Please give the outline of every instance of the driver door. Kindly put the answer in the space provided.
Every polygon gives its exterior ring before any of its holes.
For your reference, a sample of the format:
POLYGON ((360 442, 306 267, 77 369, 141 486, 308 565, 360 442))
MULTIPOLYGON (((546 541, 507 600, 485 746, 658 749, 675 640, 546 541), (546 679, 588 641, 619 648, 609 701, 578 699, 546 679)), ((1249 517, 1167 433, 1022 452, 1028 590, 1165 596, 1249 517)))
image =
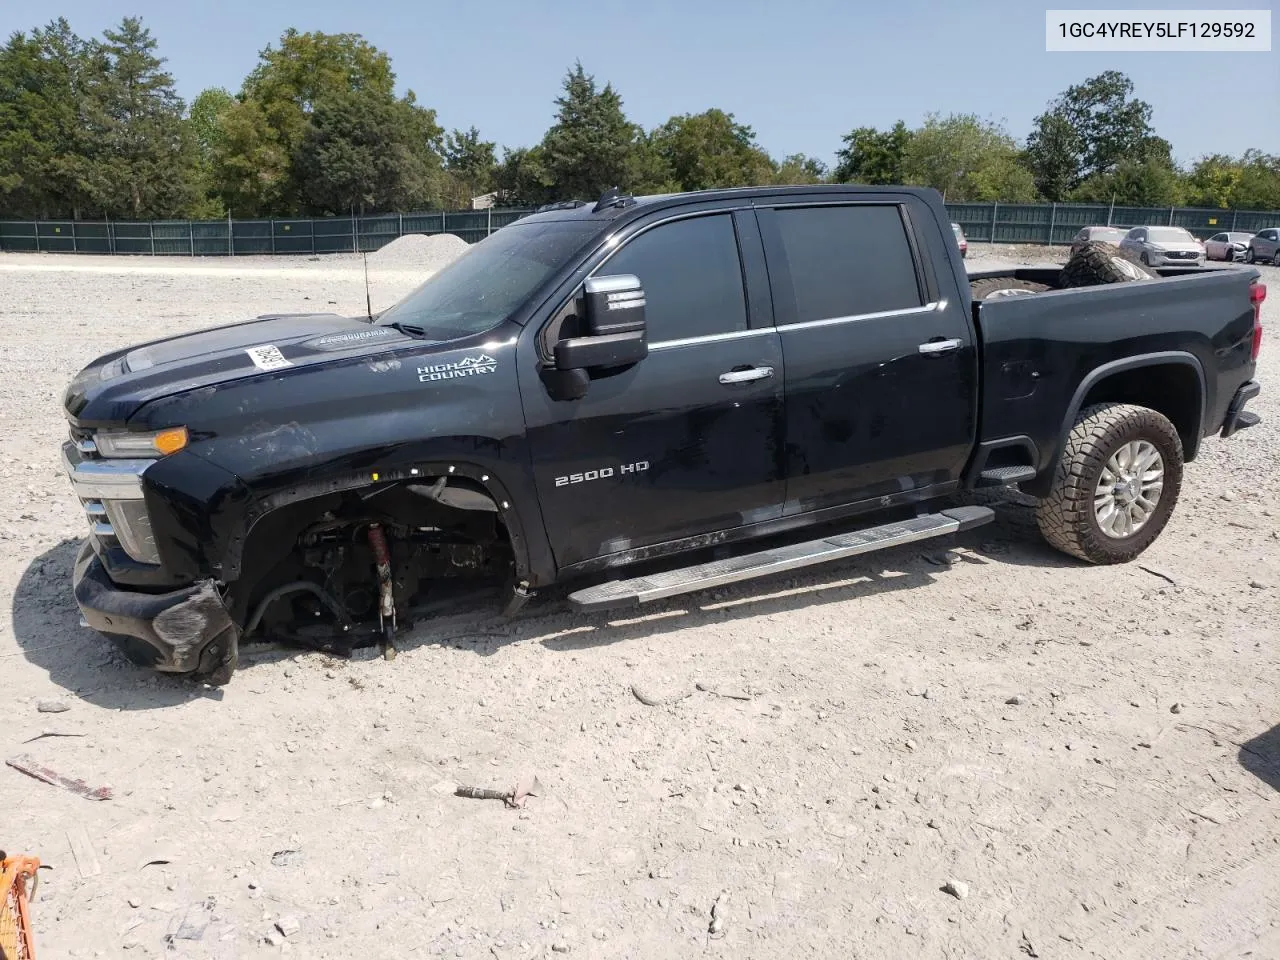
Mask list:
POLYGON ((759 238, 753 215, 721 211, 670 219, 640 227, 591 271, 596 277, 629 274, 640 278, 646 302, 648 357, 622 371, 592 379, 584 397, 570 401, 553 401, 534 370, 521 367, 521 383, 533 471, 549 539, 560 569, 606 557, 780 516, 784 490, 781 451, 783 423, 783 367, 779 336, 773 328, 759 238), (740 245, 748 248, 760 275, 745 278, 740 245))

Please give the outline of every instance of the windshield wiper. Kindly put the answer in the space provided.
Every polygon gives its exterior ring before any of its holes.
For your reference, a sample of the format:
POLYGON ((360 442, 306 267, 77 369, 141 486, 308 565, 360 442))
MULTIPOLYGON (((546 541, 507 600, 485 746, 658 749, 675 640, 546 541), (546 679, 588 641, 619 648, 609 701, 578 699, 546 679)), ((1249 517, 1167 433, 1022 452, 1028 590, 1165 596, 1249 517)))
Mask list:
POLYGON ((397 321, 383 325, 410 336, 425 337, 426 333, 425 328, 418 325, 400 322, 397 321))

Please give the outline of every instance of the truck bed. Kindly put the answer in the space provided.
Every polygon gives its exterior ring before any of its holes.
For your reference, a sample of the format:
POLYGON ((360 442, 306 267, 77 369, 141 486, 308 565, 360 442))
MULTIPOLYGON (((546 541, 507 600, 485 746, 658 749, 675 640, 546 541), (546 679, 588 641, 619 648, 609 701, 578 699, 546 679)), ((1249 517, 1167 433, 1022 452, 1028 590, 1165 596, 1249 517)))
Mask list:
MULTIPOLYGON (((1043 485, 1056 462, 1060 438, 1101 377, 1151 367, 1149 375, 1161 378, 1160 396, 1188 427, 1180 428, 1187 460, 1194 458, 1200 439, 1220 428, 1235 390, 1250 378, 1253 322, 1250 288, 1260 275, 1254 268, 1172 268, 1159 270, 1159 279, 1055 290, 1023 296, 972 302, 972 313, 981 345, 982 400, 978 434, 980 444, 999 444, 1022 437, 1043 485)), ((1007 277, 1054 284, 1058 268, 1046 266, 972 271, 968 278, 1007 277)))

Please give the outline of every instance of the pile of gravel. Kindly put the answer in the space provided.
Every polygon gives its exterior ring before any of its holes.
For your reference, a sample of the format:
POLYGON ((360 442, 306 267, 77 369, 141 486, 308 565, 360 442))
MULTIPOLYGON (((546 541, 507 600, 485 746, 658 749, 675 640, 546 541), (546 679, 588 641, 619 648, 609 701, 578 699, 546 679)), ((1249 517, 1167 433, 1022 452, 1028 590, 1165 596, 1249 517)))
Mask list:
POLYGON ((456 235, 448 234, 425 235, 409 234, 398 238, 369 255, 369 264, 381 267, 420 269, 434 271, 442 268, 468 250, 470 245, 456 235))

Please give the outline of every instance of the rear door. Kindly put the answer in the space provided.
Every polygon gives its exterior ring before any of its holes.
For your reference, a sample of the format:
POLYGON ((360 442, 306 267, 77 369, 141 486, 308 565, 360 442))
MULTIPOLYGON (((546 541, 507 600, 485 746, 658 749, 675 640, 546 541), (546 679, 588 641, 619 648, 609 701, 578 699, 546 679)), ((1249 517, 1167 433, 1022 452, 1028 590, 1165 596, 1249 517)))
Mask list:
POLYGON ((590 272, 594 277, 628 273, 641 279, 646 299, 648 357, 622 372, 592 380, 585 396, 577 401, 552 401, 533 369, 520 369, 532 463, 546 528, 558 566, 562 569, 603 557, 780 516, 784 489, 780 449, 783 409, 783 364, 779 338, 773 326, 758 230, 750 209, 736 213, 726 209, 689 215, 665 214, 628 231, 590 272))
POLYGON ((867 501, 876 506, 922 498, 955 486, 971 452, 976 426, 977 355, 972 328, 954 282, 964 267, 952 254, 930 209, 916 198, 879 199, 873 202, 777 204, 758 210, 785 364, 787 514, 867 501), (911 227, 912 221, 929 225, 918 237, 911 227), (926 268, 927 258, 935 260, 937 273, 926 268))

